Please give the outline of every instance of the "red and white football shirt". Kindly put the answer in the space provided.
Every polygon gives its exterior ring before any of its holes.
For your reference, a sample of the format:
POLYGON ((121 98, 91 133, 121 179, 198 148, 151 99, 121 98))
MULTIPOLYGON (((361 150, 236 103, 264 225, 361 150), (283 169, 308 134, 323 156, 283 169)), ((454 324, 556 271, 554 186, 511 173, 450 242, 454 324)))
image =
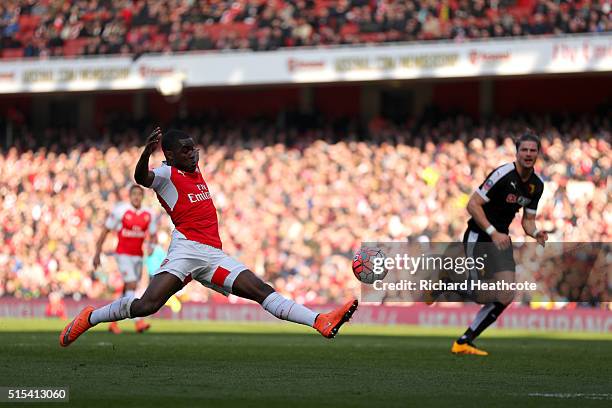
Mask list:
POLYGON ((156 193, 159 201, 170 216, 176 230, 184 235, 187 239, 220 249, 223 247, 219 235, 217 213, 208 188, 198 167, 193 173, 181 171, 171 166, 165 164, 153 170, 155 177, 151 187, 156 193))
POLYGON ((147 234, 154 234, 156 229, 156 225, 153 221, 153 214, 150 209, 143 208, 137 209, 128 203, 119 203, 113 209, 106 221, 105 225, 107 229, 118 231, 118 242, 116 250, 116 254, 122 254, 143 257, 143 244, 147 234))

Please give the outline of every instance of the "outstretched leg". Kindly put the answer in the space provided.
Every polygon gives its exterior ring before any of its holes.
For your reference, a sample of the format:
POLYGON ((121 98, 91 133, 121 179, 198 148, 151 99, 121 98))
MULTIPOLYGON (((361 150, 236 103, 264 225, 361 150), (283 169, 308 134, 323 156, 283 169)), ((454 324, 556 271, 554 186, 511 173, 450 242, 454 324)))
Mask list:
POLYGON ((162 272, 154 275, 141 299, 134 299, 131 305, 129 318, 144 317, 155 313, 167 302, 169 298, 184 287, 184 283, 176 276, 168 272, 162 272))
MULTIPOLYGON (((122 293, 121 297, 134 297, 136 289, 136 281, 129 281, 131 282, 124 281, 123 293, 122 293)), ((115 334, 121 334, 122 332, 118 325, 116 321, 114 321, 109 323, 109 331, 115 334)), ((141 321, 139 318, 137 324, 141 321)))
POLYGON ((298 304, 292 300, 284 297, 278 293, 269 285, 264 282, 248 269, 241 272, 234 281, 232 288, 232 293, 238 296, 258 302, 268 312, 280 319, 302 324, 312 327, 319 331, 324 337, 331 338, 335 336, 342 325, 349 320, 357 308, 357 300, 349 301, 343 306, 329 313, 323 314, 319 314, 302 305, 298 304))
POLYGON ((86 307, 77 315, 73 321, 66 326, 60 335, 60 345, 65 347, 72 343, 82 334, 90 328, 101 322, 112 322, 122 320, 128 318, 143 317, 153 314, 159 310, 171 296, 183 287, 183 283, 175 276, 167 272, 162 272, 154 276, 141 299, 135 299, 133 293, 128 296, 122 297, 103 307, 96 309, 90 306, 86 307))

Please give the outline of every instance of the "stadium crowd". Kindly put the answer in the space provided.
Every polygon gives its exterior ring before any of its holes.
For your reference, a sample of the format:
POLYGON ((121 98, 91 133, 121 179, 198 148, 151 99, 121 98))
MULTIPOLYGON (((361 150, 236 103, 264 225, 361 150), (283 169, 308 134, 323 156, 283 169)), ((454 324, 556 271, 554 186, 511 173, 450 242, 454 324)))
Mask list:
POLYGON ((42 57, 60 55, 120 54, 138 56, 142 54, 196 50, 225 50, 232 49, 273 50, 283 47, 452 39, 457 41, 480 38, 612 31, 611 2, 603 0, 574 1, 533 0, 521 3, 519 8, 513 1, 481 0, 336 0, 229 0, 207 1, 181 0, 61 0, 5 0, 0 5, 0 49, 4 57, 42 57))
MULTIPOLYGON (((460 115, 434 124, 426 121, 409 127, 398 127, 381 120, 373 120, 363 135, 350 125, 343 132, 328 125, 306 128, 283 126, 282 130, 269 123, 252 122, 241 124, 182 121, 183 127, 201 144, 200 164, 220 214, 220 228, 224 249, 297 301, 319 303, 342 299, 358 291, 358 281, 351 275, 351 257, 362 241, 420 239, 442 242, 460 240, 467 221, 466 204, 473 189, 500 163, 513 160, 515 150, 512 139, 528 125, 543 137, 541 162, 537 166, 547 185, 538 210, 539 227, 552 231, 550 241, 592 241, 609 242, 612 237, 612 206, 610 202, 611 116, 582 118, 555 124, 543 117, 521 120, 503 120, 480 124, 460 115)), ((141 147, 137 143, 147 135, 144 130, 107 131, 85 140, 74 131, 48 129, 40 138, 25 130, 14 145, 0 153, 0 296, 43 297, 55 292, 66 296, 100 298, 122 289, 114 261, 107 255, 101 271, 92 271, 93 247, 107 213, 118 200, 127 200, 126 194, 141 147)), ((205 301, 217 295, 193 283, 182 296, 186 300, 205 301)), ((168 215, 160 216, 159 244, 167 249, 171 227, 168 215)), ((593 304, 608 299, 607 281, 593 295, 593 304)), ((523 237, 518 216, 510 229, 516 241, 523 237)), ((147 191, 145 204, 161 212, 153 193, 147 191)), ((537 296, 543 300, 556 296, 553 284, 537 296)), ((157 167, 164 158, 159 150, 150 162, 157 167)), ((104 249, 106 254, 112 253, 114 242, 109 238, 104 249)))

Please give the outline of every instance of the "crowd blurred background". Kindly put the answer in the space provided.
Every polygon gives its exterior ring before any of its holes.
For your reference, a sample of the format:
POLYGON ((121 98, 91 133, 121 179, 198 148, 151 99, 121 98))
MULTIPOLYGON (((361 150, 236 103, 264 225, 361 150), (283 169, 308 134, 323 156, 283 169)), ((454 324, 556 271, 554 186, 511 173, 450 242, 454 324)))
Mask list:
MULTIPOLYGON (((406 240, 459 241, 469 218, 465 208, 471 193, 492 169, 515 158, 514 138, 529 128, 542 136, 542 154, 536 169, 545 181, 545 191, 538 208, 538 227, 551 231, 550 241, 589 241, 610 242, 612 235, 612 207, 610 203, 611 115, 607 112, 599 116, 559 117, 538 116, 477 122, 465 116, 451 116, 441 120, 413 119, 400 126, 375 117, 365 128, 353 122, 279 123, 272 121, 226 121, 218 119, 185 117, 171 125, 189 132, 200 145, 200 165, 218 210, 224 250, 242 261, 281 292, 301 302, 321 303, 340 300, 359 292, 359 282, 351 275, 351 257, 362 241, 406 240)), ((0 163, 0 295, 30 298, 53 296, 107 298, 121 290, 121 282, 112 255, 115 239, 107 239, 102 268, 96 272, 91 268, 94 245, 108 211, 120 200, 125 200, 142 144, 151 128, 123 125, 86 135, 73 130, 51 128, 37 134, 21 127, 13 145, 3 147, 0 163)), ((148 248, 150 274, 164 257, 172 226, 152 192, 147 190, 145 204, 159 213, 158 248, 148 248)), ((226 300, 197 284, 190 284, 182 294, 183 301, 226 300)), ((538 292, 532 300, 570 300, 552 284, 538 292)), ((590 299, 591 305, 608 300, 607 281, 590 299)), ((518 242, 524 237, 518 216, 511 228, 511 234, 518 242)), ((153 167, 160 165, 164 155, 158 150, 150 160, 153 167)))
POLYGON ((611 3, 606 0, 440 0, 217 0, 213 1, 171 0, 5 0, 0 3, 0 51, 3 58, 115 54, 138 56, 144 53, 159 53, 195 50, 273 50, 283 47, 452 39, 458 41, 469 39, 497 37, 552 35, 567 33, 603 32, 612 30, 611 3))

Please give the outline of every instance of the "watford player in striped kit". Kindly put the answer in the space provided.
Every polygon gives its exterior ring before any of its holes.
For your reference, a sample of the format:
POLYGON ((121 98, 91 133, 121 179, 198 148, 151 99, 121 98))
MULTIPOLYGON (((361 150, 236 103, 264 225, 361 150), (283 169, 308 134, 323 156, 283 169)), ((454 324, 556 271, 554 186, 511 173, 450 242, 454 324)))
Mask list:
POLYGON ((86 307, 64 328, 59 337, 60 346, 69 345, 90 328, 102 322, 112 322, 130 318, 143 317, 156 313, 170 297, 192 279, 223 294, 231 294, 257 302, 267 311, 278 318, 313 327, 326 338, 333 338, 343 324, 349 320, 357 308, 359 302, 354 298, 332 312, 320 314, 281 295, 241 263, 224 252, 218 229, 217 213, 209 190, 198 167, 199 153, 194 141, 188 134, 177 130, 169 131, 162 136, 161 129, 156 128, 148 138, 136 168, 134 177, 137 183, 156 192, 159 202, 170 216, 175 226, 167 256, 151 281, 142 298, 138 299, 132 295, 123 297, 101 308, 86 307), (149 158, 160 142, 166 159, 162 166, 149 171, 149 158))

